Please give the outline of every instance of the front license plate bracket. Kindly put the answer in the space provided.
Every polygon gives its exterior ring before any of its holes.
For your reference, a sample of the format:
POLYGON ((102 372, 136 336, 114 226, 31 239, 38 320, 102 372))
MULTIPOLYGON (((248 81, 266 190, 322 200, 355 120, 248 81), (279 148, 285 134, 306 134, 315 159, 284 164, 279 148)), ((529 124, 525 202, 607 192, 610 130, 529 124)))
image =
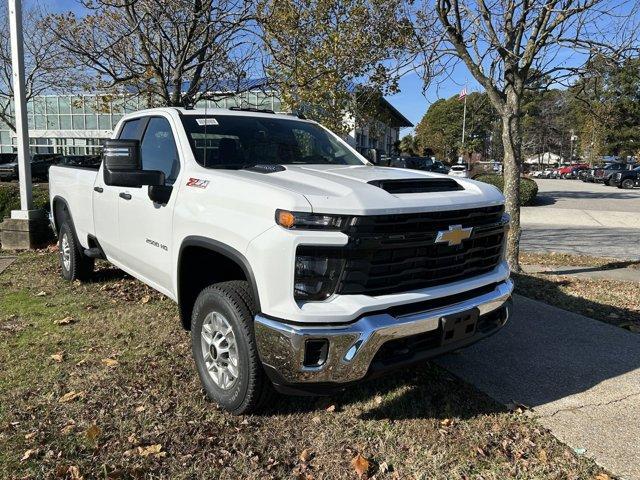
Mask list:
POLYGON ((440 321, 442 329, 441 345, 446 345, 450 343, 454 343, 472 337, 476 332, 479 315, 479 310, 476 308, 458 313, 441 317, 440 321))

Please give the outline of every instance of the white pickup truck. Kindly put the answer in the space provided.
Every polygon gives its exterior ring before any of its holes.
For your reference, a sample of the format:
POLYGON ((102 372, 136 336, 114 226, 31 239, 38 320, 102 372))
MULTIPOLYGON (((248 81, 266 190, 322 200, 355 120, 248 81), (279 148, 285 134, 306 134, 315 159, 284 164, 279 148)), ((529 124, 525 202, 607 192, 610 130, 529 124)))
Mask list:
POLYGON ((404 367, 470 344, 499 330, 508 319, 513 286, 504 259, 504 241, 509 221, 500 191, 487 184, 427 172, 374 166, 340 138, 313 121, 264 111, 158 108, 128 115, 117 124, 113 140, 107 140, 100 169, 60 166, 50 168, 51 217, 58 234, 62 275, 66 280, 89 280, 96 257, 105 259, 178 303, 183 327, 191 331, 192 349, 199 376, 208 395, 225 409, 240 414, 258 409, 273 389, 290 394, 323 394, 398 367, 404 367))

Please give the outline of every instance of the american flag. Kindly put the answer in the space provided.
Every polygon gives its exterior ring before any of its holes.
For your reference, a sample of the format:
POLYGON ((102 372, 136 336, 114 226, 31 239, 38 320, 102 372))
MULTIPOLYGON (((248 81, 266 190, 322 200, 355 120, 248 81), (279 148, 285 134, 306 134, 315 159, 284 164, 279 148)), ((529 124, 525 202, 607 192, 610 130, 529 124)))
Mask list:
POLYGON ((464 100, 467 95, 467 90, 466 85, 462 90, 459 95, 459 100, 464 100))

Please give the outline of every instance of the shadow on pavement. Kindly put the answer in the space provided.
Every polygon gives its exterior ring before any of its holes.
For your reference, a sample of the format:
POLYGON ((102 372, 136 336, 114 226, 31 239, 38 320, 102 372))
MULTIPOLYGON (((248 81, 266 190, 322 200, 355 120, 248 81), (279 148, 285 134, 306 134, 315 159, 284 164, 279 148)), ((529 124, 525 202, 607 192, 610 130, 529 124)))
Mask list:
MULTIPOLYGON (((560 269, 557 269, 546 271, 535 272, 541 275, 569 275, 579 273, 600 272, 604 271, 622 269, 632 267, 640 267, 640 261, 627 261, 617 262, 614 261, 600 266, 584 267, 577 266, 575 267, 568 267, 560 269)), ((640 269, 638 269, 638 274, 640 277, 640 269)))
MULTIPOLYGON (((520 296, 516 296, 514 312, 507 326, 498 334, 463 351, 458 355, 448 355, 437 361, 458 376, 475 385, 495 399, 505 404, 512 402, 533 407, 544 405, 599 387, 605 382, 614 381, 629 375, 640 381, 640 336, 623 329, 528 299, 520 296)), ((606 395, 620 394, 612 389, 602 393, 601 401, 607 401, 606 395)), ((612 308, 616 313, 629 312, 623 309, 612 308)), ((624 393, 626 386, 620 388, 624 393)))

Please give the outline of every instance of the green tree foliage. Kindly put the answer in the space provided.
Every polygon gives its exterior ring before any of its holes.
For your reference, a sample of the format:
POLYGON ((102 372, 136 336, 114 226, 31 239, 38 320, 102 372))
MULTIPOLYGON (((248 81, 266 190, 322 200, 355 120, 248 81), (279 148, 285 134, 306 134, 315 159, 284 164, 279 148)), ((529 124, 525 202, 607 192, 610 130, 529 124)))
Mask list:
POLYGON ((389 65, 389 59, 402 55, 408 23, 402 16, 402 0, 261 0, 258 5, 258 17, 268 55, 268 74, 271 82, 280 90, 284 104, 293 111, 301 111, 338 133, 348 132, 355 116, 368 117, 370 108, 378 109, 380 95, 397 91, 397 76, 389 65))
POLYGON ((584 158, 596 157, 603 154, 625 157, 640 155, 640 58, 627 59, 621 63, 615 62, 611 59, 600 56, 593 60, 585 72, 570 89, 571 116, 575 123, 579 138, 580 150, 584 158))
POLYGON ((487 153, 497 117, 488 99, 486 94, 474 92, 467 96, 467 116, 464 151, 462 147, 462 128, 464 103, 455 96, 448 99, 441 99, 434 102, 416 127, 415 136, 420 148, 431 148, 437 158, 455 161, 460 154, 487 153))
POLYGON ((403 154, 411 156, 417 156, 421 154, 420 149, 417 143, 417 138, 409 133, 400 139, 400 143, 398 149, 400 154, 403 154))

